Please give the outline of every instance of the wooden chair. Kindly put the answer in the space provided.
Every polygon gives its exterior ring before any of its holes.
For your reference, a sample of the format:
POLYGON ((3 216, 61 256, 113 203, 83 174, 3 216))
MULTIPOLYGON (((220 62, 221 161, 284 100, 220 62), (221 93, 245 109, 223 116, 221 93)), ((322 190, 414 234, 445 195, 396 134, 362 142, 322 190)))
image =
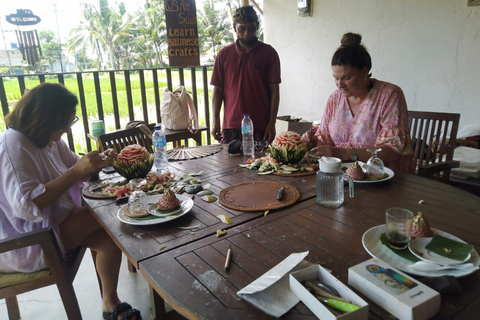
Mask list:
POLYGON ((414 147, 414 154, 415 170, 418 175, 448 183, 451 169, 460 166, 459 161, 453 161, 453 155, 455 147, 460 115, 455 113, 447 113, 416 111, 408 111, 410 133, 414 147))
POLYGON ((78 248, 69 252, 64 259, 55 236, 51 228, 40 230, 6 239, 0 240, 0 253, 34 245, 40 245, 44 253, 49 269, 31 273, 0 274, 0 299, 6 299, 8 314, 10 320, 20 319, 20 312, 16 295, 51 285, 56 284, 65 308, 68 319, 73 320, 82 319, 80 310, 73 286, 72 284, 85 252, 85 248, 78 248))
MULTIPOLYGON (((154 129, 155 124, 149 124, 151 125, 125 129, 120 129, 97 136, 88 136, 96 141, 100 152, 102 152, 109 148, 113 148, 119 153, 125 146, 133 144, 138 144, 146 148, 151 154, 152 150, 152 142, 151 135, 154 129)), ((202 145, 202 138, 201 133, 208 129, 205 127, 200 127, 197 133, 193 134, 188 130, 173 130, 165 129, 166 140, 173 143, 174 147, 179 147, 183 140, 184 145, 188 147, 188 139, 193 139, 196 143, 197 146, 202 145)))
POLYGON ((152 146, 152 141, 151 136, 148 136, 143 130, 138 127, 134 127, 136 128, 122 129, 111 132, 98 136, 99 144, 99 151, 102 152, 107 149, 111 148, 115 149, 118 153, 126 146, 134 144, 138 144, 146 148, 149 153, 153 153, 152 146))

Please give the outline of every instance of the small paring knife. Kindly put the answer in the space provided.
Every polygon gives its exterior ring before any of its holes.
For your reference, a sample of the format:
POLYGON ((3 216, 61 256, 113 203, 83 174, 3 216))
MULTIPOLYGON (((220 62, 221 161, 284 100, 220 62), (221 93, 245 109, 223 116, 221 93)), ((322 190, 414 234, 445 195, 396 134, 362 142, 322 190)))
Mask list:
POLYGON ((284 187, 282 186, 279 190, 277 196, 277 200, 280 201, 281 201, 281 200, 283 196, 284 187))

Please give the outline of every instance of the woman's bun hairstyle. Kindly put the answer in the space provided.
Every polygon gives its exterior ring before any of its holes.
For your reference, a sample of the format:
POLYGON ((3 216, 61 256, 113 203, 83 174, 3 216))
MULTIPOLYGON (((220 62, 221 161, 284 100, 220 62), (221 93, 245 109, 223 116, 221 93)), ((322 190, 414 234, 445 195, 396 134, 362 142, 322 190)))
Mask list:
POLYGON ((345 47, 350 46, 357 46, 361 45, 362 36, 359 34, 351 33, 351 32, 343 35, 341 39, 341 46, 345 47))
MULTIPOLYGON (((371 58, 368 52, 365 47, 361 44, 362 38, 361 34, 353 33, 349 32, 344 34, 341 39, 341 46, 337 49, 332 58, 331 66, 350 66, 362 70, 366 67, 369 72, 372 66, 371 58)), ((371 76, 371 73, 368 75, 371 76)))

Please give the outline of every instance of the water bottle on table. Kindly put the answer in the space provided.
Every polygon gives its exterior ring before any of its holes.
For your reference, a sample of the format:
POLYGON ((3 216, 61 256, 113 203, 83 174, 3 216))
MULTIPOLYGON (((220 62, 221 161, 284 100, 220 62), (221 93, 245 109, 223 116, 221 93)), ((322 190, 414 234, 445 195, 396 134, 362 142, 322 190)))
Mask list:
POLYGON ((242 130, 242 141, 243 151, 244 155, 246 155, 252 158, 254 158, 254 133, 253 122, 249 116, 248 114, 244 114, 244 117, 241 124, 242 130))
POLYGON ((154 154, 154 164, 157 171, 157 175, 161 175, 163 170, 163 172, 168 171, 168 160, 166 142, 166 137, 164 132, 162 129, 162 125, 161 123, 154 126, 154 132, 152 138, 154 154))

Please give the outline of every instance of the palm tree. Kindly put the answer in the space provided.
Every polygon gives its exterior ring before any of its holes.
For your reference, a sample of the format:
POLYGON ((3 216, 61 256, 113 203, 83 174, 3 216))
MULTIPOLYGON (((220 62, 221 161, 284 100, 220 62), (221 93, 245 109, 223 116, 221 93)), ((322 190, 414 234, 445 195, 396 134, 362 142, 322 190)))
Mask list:
POLYGON ((131 49, 138 54, 138 58, 142 59, 145 66, 165 66, 163 58, 163 51, 166 47, 167 38, 166 33, 166 27, 164 5, 164 0, 145 0, 144 11, 137 11, 131 30, 135 37, 135 45, 131 49))
POLYGON ((226 7, 222 10, 215 10, 215 4, 219 1, 211 0, 206 0, 201 11, 197 9, 198 15, 198 25, 199 33, 200 51, 204 54, 212 53, 214 60, 220 48, 228 44, 233 42, 233 36, 231 32, 231 27, 226 7))
POLYGON ((82 12, 84 19, 80 23, 79 27, 72 29, 71 36, 70 47, 72 51, 79 47, 89 46, 94 49, 94 53, 97 54, 98 63, 100 68, 102 67, 102 51, 108 51, 109 55, 111 69, 115 69, 117 66, 115 58, 118 50, 118 45, 121 45, 124 40, 131 37, 128 31, 130 27, 129 17, 126 13, 125 6, 123 2, 118 5, 118 10, 116 11, 109 7, 108 0, 98 0, 98 7, 91 4, 82 3, 83 8, 82 12))

